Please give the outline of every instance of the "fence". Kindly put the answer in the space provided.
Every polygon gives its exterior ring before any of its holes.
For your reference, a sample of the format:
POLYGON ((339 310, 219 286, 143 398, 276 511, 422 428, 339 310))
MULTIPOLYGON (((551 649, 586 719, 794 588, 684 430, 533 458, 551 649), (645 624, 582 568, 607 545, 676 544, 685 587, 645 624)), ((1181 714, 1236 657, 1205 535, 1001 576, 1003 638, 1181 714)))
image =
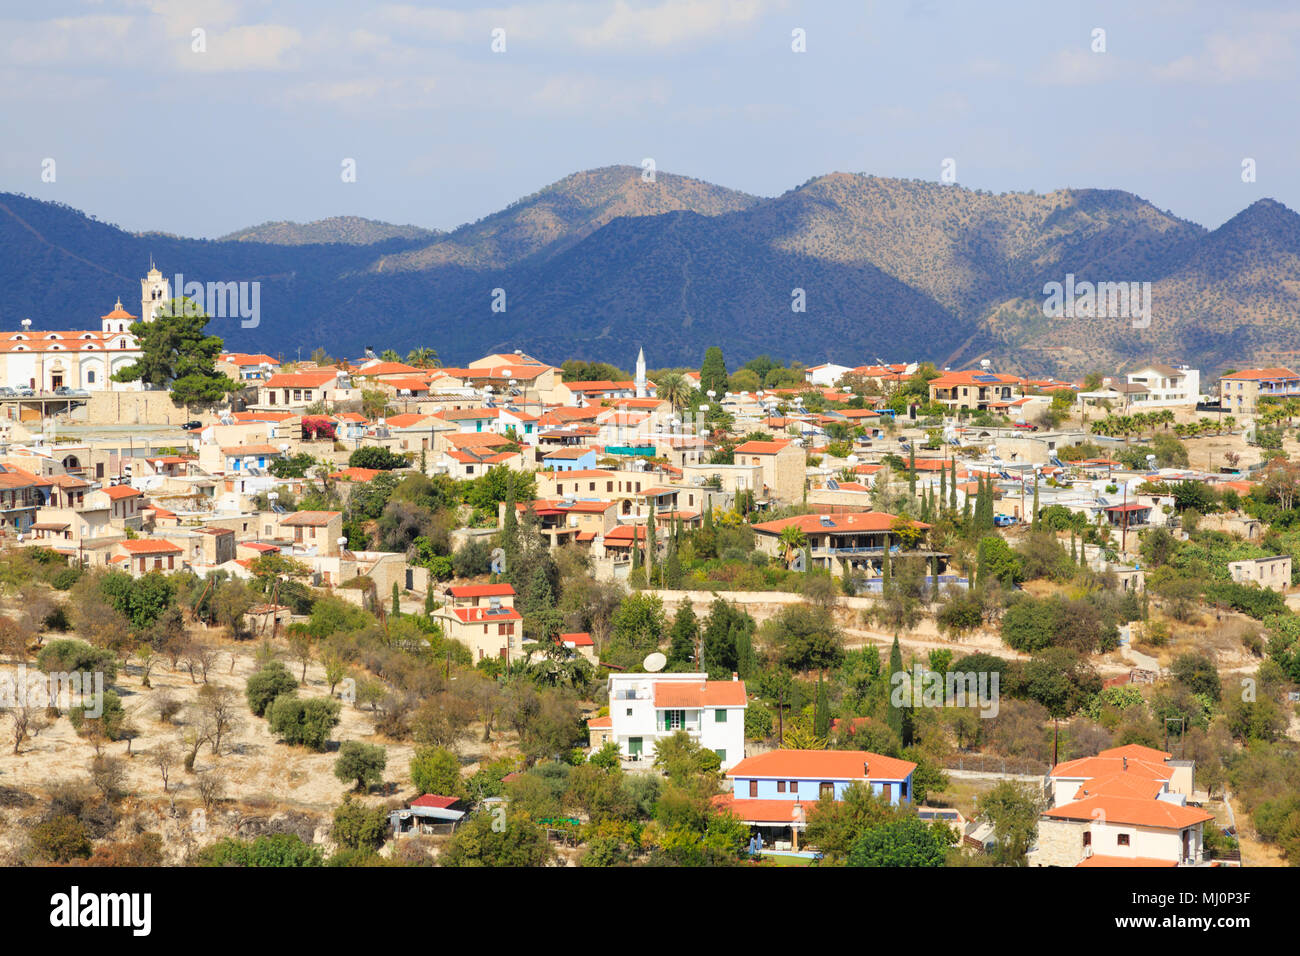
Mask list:
POLYGON ((1006 757, 1000 755, 980 753, 960 753, 945 761, 945 768, 973 772, 1034 775, 1044 775, 1050 771, 1051 765, 1047 762, 1028 758, 1006 757))

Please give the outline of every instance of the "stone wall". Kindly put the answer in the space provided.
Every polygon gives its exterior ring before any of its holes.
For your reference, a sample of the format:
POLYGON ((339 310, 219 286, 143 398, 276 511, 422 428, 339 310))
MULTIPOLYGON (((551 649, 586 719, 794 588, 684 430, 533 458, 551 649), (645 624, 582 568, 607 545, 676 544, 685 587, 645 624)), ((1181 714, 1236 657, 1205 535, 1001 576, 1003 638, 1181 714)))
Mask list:
POLYGON ((199 417, 199 412, 174 405, 168 391, 114 391, 92 392, 86 405, 74 413, 73 420, 79 423, 98 425, 178 425, 199 417))
POLYGON ((1071 821, 1040 818, 1038 825, 1037 847, 1029 854, 1028 860, 1029 866, 1051 866, 1074 867, 1084 858, 1083 834, 1090 824, 1083 821, 1071 821))

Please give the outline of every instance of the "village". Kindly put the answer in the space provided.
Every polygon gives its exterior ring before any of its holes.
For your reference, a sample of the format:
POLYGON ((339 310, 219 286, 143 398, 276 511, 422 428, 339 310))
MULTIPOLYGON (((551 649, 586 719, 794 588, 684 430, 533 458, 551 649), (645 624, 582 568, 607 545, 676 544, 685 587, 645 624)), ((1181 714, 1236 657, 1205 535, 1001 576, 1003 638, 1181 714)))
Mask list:
POLYGON ((1300 737, 1296 502, 1300 375, 1285 368, 1202 371, 1157 360, 1075 382, 905 361, 802 366, 763 358, 728 372, 721 348, 709 348, 699 369, 650 369, 644 348, 629 372, 578 357, 553 366, 522 349, 445 367, 432 347, 346 359, 217 352, 199 374, 221 377, 217 400, 191 402, 155 378, 152 341, 167 323, 191 322, 159 269, 149 269, 136 315, 117 301, 94 328, 0 333, 0 576, 11 751, 0 758, 7 861, 276 865, 391 864, 1017 865, 1086 867, 1295 865, 1300 859, 1300 787, 1289 756, 1300 737), (30 682, 72 673, 103 679, 95 701, 67 685, 35 704, 30 682))

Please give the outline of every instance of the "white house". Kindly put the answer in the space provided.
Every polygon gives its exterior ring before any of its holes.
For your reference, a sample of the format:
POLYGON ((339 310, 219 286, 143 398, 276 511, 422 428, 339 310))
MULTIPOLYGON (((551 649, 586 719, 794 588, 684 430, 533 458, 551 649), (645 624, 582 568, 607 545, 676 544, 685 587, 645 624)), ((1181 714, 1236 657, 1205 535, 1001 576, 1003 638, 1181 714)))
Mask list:
POLYGON ((626 673, 611 675, 608 680, 610 725, 607 739, 615 741, 626 760, 652 760, 657 740, 684 730, 702 746, 717 752, 724 772, 744 758, 744 719, 747 702, 745 683, 734 677, 729 681, 710 681, 704 673, 626 673))
POLYGON ((1175 368, 1164 364, 1154 363, 1145 365, 1134 371, 1127 373, 1127 384, 1140 386, 1146 389, 1146 398, 1132 402, 1136 407, 1195 405, 1200 398, 1200 370, 1182 366, 1175 368))
POLYGON ((810 384, 826 387, 834 386, 845 375, 851 372, 854 368, 832 363, 827 363, 808 368, 805 372, 805 378, 810 384))

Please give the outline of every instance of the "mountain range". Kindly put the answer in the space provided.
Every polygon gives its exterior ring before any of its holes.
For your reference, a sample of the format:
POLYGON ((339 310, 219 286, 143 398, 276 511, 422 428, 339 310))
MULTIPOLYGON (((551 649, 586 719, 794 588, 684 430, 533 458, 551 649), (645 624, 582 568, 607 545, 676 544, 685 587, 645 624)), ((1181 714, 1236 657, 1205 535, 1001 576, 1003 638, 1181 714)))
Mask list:
POLYGON ((209 327, 235 349, 295 356, 323 345, 332 355, 430 344, 447 365, 518 347, 554 363, 579 357, 628 367, 640 346, 652 367, 698 365, 706 347, 718 343, 732 366, 762 353, 808 363, 928 360, 956 368, 987 358, 1001 371, 1061 375, 1120 370, 1151 360, 1217 369, 1300 361, 1300 216, 1275 200, 1259 199, 1212 232, 1120 190, 1064 189, 1048 193, 991 193, 952 185, 842 173, 819 176, 777 197, 763 198, 662 171, 649 180, 637 167, 615 166, 575 173, 474 223, 446 232, 343 216, 305 224, 271 222, 213 240, 130 233, 63 205, 14 194, 0 194, 0 329, 14 329, 29 316, 35 328, 92 328, 119 296, 130 311, 138 311, 138 281, 152 258, 167 276, 182 272, 187 280, 261 282, 261 321, 256 329, 219 317, 209 327), (1045 318, 1044 285, 1071 275, 1079 282, 1151 282, 1151 326, 1137 329, 1126 319, 1045 318))

